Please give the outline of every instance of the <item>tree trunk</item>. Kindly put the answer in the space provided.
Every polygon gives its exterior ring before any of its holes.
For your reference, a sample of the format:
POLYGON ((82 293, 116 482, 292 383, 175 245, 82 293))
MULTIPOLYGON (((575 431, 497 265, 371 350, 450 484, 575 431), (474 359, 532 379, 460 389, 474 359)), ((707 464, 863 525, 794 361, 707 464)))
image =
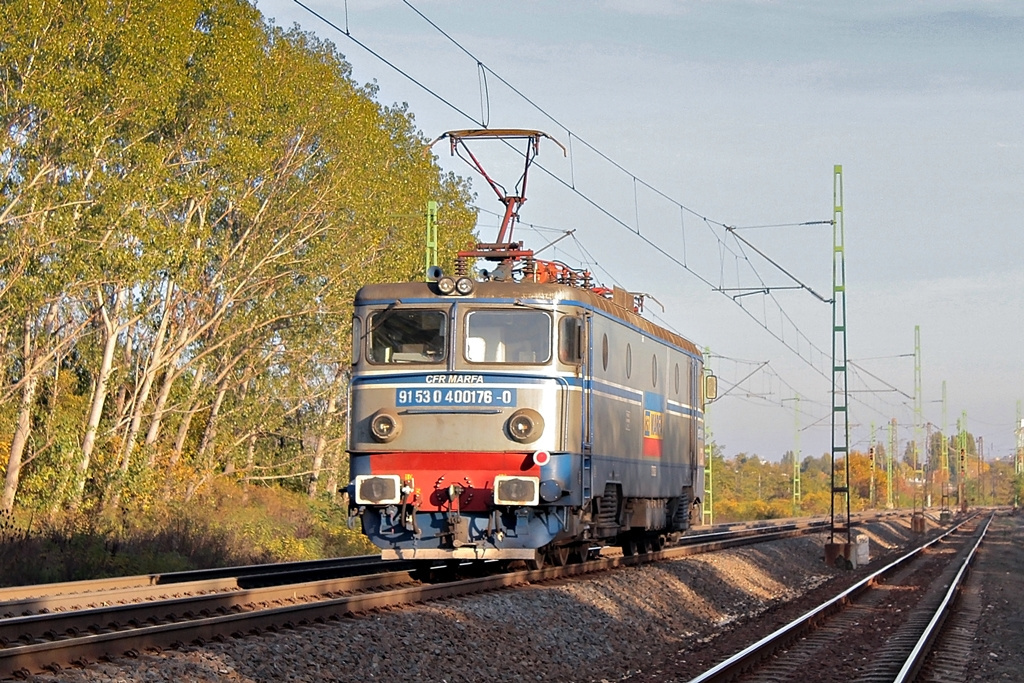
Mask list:
POLYGON ((171 465, 174 466, 179 461, 183 451, 185 441, 187 437, 191 421, 196 412, 195 406, 205 373, 205 364, 201 364, 197 369, 193 381, 189 396, 188 402, 180 423, 178 429, 171 457, 171 465))
MULTIPOLYGON (((328 452, 329 442, 329 435, 338 417, 338 407, 346 372, 340 365, 336 371, 330 386, 330 392, 321 432, 316 442, 310 482, 307 491, 310 499, 315 498, 318 492, 318 484, 322 471, 325 457, 334 460, 328 452)), ((327 483, 328 495, 333 500, 336 494, 337 486, 337 474, 333 467, 328 467, 329 478, 327 483)))
MULTIPOLYGON (((119 383, 114 402, 114 417, 112 431, 120 430, 122 426, 129 423, 128 414, 136 409, 139 394, 135 390, 129 400, 129 379, 119 383)), ((120 494, 128 472, 128 462, 125 458, 125 444, 122 442, 122 455, 118 475, 109 479, 103 495, 103 509, 114 509, 120 504, 120 494)), ((131 368, 135 365, 135 350, 132 340, 130 333, 123 348, 122 367, 131 368)), ((133 383, 137 386, 137 380, 133 383)))
POLYGON ((216 436, 219 413, 227 390, 227 383, 226 378, 219 387, 213 403, 211 407, 209 416, 196 455, 196 460, 201 461, 207 458, 207 452, 216 436))
MULTIPOLYGON (((330 501, 336 501, 338 497, 339 482, 342 466, 346 466, 346 476, 347 474, 347 458, 345 457, 344 446, 347 440, 341 440, 339 444, 335 447, 330 449, 328 457, 327 474, 327 480, 326 484, 330 501)), ((347 412, 347 410, 342 412, 340 419, 344 422, 347 412)))
POLYGON ((307 494, 310 499, 315 499, 318 492, 318 481, 323 465, 326 448, 327 438, 325 434, 321 433, 318 437, 315 446, 311 471, 309 482, 307 488, 307 494))
POLYGON ((202 484, 208 479, 213 468, 212 458, 208 457, 206 454, 216 436, 219 412, 226 394, 228 381, 226 377, 220 385, 210 410, 210 414, 196 456, 196 462, 202 462, 203 474, 192 482, 187 489, 185 497, 186 502, 190 500, 202 484))
POLYGON ((328 499, 333 502, 337 500, 338 482, 338 456, 336 452, 332 452, 328 454, 327 463, 326 491, 328 499))
POLYGON ((16 428, 12 439, 6 472, 3 494, 0 500, 0 511, 7 513, 13 509, 20 478, 23 455, 31 430, 31 414, 38 383, 38 375, 32 375, 24 385, 17 418, 16 428))
POLYGON ((72 509, 77 508, 83 500, 85 487, 91 463, 91 457, 94 450, 99 425, 108 391, 108 385, 113 367, 113 360, 117 344, 117 333, 118 329, 116 321, 121 308, 122 296, 116 296, 112 319, 108 314, 100 293, 100 310, 105 334, 103 355, 94 385, 93 395, 88 416, 85 434, 82 442, 81 457, 77 466, 71 505, 72 509))
MULTIPOLYGON (((173 384, 181 375, 183 370, 174 368, 184 346, 184 342, 187 337, 187 327, 182 326, 179 335, 178 343, 168 359, 166 365, 169 369, 165 375, 155 403, 151 420, 144 444, 149 447, 156 443, 159 435, 166 406, 173 384)), ((197 381, 193 383, 192 396, 204 373, 204 364, 200 363, 196 371, 197 381)), ((155 451, 150 447, 146 465, 152 467, 155 463, 155 451)))
MULTIPOLYGON (((125 438, 124 449, 121 465, 121 471, 126 474, 129 470, 136 439, 141 427, 142 415, 147 403, 149 395, 157 373, 164 364, 163 352, 165 336, 170 315, 170 296, 173 282, 168 278, 164 299, 164 305, 160 323, 144 373, 142 384, 134 402, 130 424, 125 438)), ((152 466, 154 458, 151 454, 146 464, 152 466)))
MULTIPOLYGON (((29 374, 24 379, 15 430, 11 443, 6 471, 3 494, 0 498, 0 511, 9 512, 13 509, 19 484, 24 453, 31 431, 31 416, 39 380, 44 368, 36 363, 41 353, 36 349, 33 320, 30 316, 25 320, 22 353, 25 372, 29 374)), ((43 320, 42 328, 43 334, 48 337, 53 331, 57 310, 56 303, 51 303, 43 320)))
POLYGON ((250 483, 250 479, 255 467, 255 455, 257 436, 255 432, 249 435, 247 442, 246 469, 247 474, 243 481, 243 488, 248 489, 250 483))
POLYGON ((322 470, 328 442, 328 433, 332 426, 336 415, 338 402, 336 393, 332 393, 331 398, 329 399, 321 433, 317 438, 307 493, 310 499, 316 498, 318 491, 318 481, 322 470))
MULTIPOLYGON (((175 478, 175 469, 180 461, 184 446, 189 430, 192 418, 196 411, 196 405, 205 373, 205 363, 200 363, 196 370, 187 400, 183 405, 184 409, 168 464, 163 494, 164 500, 170 500, 173 491, 175 478)), ((169 393, 169 385, 174 379, 167 377, 164 384, 169 393)))

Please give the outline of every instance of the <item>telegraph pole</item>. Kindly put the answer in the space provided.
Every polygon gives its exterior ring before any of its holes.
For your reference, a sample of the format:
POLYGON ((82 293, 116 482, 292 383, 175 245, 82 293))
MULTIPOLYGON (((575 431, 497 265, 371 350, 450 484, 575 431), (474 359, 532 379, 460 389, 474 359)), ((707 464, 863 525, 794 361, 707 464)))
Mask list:
POLYGON ((798 516, 801 506, 801 473, 800 420, 800 399, 799 394, 794 396, 795 410, 795 430, 793 464, 792 502, 793 508, 793 517, 798 516))
POLYGON ((949 478, 948 444, 947 423, 947 404, 946 381, 942 381, 942 438, 940 446, 940 470, 943 476, 943 482, 948 484, 949 478))
POLYGON ((977 476, 976 480, 977 500, 979 505, 984 504, 984 487, 982 484, 982 475, 984 455, 984 442, 982 436, 978 436, 976 441, 977 447, 976 453, 977 457, 977 476))
POLYGON ((871 508, 874 509, 876 505, 876 484, 875 480, 876 458, 876 431, 874 421, 872 421, 870 427, 870 443, 869 447, 870 465, 870 493, 869 495, 871 508))
MULTIPOLYGON (((704 415, 704 426, 705 440, 704 444, 705 456, 705 465, 704 469, 705 479, 703 510, 704 524, 713 525, 713 458, 712 433, 708 421, 708 414, 709 406, 705 404, 704 415)), ((709 373, 708 369, 711 357, 710 347, 705 347, 703 352, 705 373, 709 373)))
POLYGON ((966 411, 962 411, 962 417, 958 424, 959 471, 958 472, 958 500, 961 512, 966 513, 968 507, 967 502, 966 482, 967 474, 967 416, 966 411))
MULTIPOLYGON (((1015 466, 1014 470, 1015 474, 1018 478, 1024 473, 1024 419, 1022 419, 1022 405, 1020 399, 1017 402, 1017 418, 1016 441, 1015 466)), ((1015 493, 1014 498, 1014 507, 1018 506, 1020 501, 1018 499, 1016 482, 1014 488, 1015 493)))
POLYGON ((915 337, 915 358, 914 381, 915 410, 913 466, 915 471, 915 478, 919 483, 924 465, 919 454, 926 452, 919 448, 922 441, 923 404, 921 370, 921 353, 920 326, 916 324, 914 329, 915 337))
POLYGON ((894 454, 897 448, 897 423, 896 418, 892 418, 889 427, 889 448, 887 454, 887 508, 890 509, 894 508, 893 473, 893 466, 894 454))

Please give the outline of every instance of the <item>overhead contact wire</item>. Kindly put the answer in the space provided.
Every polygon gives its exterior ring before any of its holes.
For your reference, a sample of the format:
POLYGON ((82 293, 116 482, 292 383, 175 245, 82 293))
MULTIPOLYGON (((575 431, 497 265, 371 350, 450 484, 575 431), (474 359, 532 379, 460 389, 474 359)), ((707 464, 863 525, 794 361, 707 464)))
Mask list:
MULTIPOLYGON (((402 2, 468 56, 475 60, 485 79, 487 72, 568 134, 571 144, 574 137, 589 150, 618 170, 633 179, 634 187, 641 185, 670 203, 679 207, 682 216, 688 213, 701 219, 711 231, 720 248, 735 255, 732 250, 710 226, 714 225, 728 231, 730 226, 706 216, 668 195, 630 171, 567 127, 499 74, 496 73, 415 7, 407 0, 402 2)), ((346 27, 343 29, 299 0, 292 1, 327 25, 343 34, 364 50, 469 121, 486 128, 486 122, 477 119, 412 76, 352 35, 348 27, 348 17, 346 4, 346 27)), ((709 280, 687 265, 685 261, 685 222, 684 227, 684 261, 680 260, 639 233, 639 220, 635 231, 620 219, 575 187, 574 164, 569 183, 541 165, 535 164, 552 178, 575 193, 587 203, 614 222, 629 230, 651 247, 713 290, 718 289, 709 280)), ((826 374, 781 336, 755 317, 746 307, 740 305, 741 309, 755 322, 818 373, 828 379, 826 374)), ((765 227, 784 227, 825 224, 831 224, 831 221, 810 221, 806 222, 734 228, 731 232, 735 235, 735 230, 765 227)), ((802 338, 813 348, 824 355, 795 324, 773 297, 773 302, 802 338)), ((765 257, 771 263, 793 279, 792 275, 765 257)), ((747 259, 752 271, 763 281, 751 262, 747 259)), ((638 203, 634 189, 634 202, 638 203)))

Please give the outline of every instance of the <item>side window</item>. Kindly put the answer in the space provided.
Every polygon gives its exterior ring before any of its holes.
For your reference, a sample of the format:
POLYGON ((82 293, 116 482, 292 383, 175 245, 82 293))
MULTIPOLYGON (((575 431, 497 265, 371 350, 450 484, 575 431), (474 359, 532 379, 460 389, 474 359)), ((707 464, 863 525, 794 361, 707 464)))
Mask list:
POLYGON ((679 365, 677 362, 674 367, 674 391, 678 396, 680 389, 680 370, 679 365))
POLYGON ((609 362, 609 343, 607 334, 603 334, 602 339, 602 366, 603 370, 607 371, 609 362))
POLYGON ((626 357, 625 361, 626 367, 626 377, 629 378, 631 377, 631 364, 632 360, 631 353, 631 345, 627 343, 626 348, 626 357))
POLYGON ((560 361, 567 364, 577 364, 581 362, 582 323, 581 319, 571 316, 565 316, 560 319, 559 324, 558 352, 560 361))
POLYGON ((652 387, 657 387, 658 375, 658 364, 656 355, 652 355, 652 387))

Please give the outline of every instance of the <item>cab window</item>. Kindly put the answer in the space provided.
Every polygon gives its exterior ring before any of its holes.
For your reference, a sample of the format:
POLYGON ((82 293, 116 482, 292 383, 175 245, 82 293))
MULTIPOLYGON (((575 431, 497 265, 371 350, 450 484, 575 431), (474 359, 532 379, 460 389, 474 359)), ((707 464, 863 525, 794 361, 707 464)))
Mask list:
POLYGON ((447 316, 444 310, 386 309, 370 314, 367 324, 368 334, 367 359, 374 364, 431 363, 444 362, 447 336, 447 316))
POLYGON ((543 311, 517 309, 496 311, 471 311, 466 317, 465 357, 467 361, 477 363, 533 364, 547 363, 551 357, 551 316, 543 311))

